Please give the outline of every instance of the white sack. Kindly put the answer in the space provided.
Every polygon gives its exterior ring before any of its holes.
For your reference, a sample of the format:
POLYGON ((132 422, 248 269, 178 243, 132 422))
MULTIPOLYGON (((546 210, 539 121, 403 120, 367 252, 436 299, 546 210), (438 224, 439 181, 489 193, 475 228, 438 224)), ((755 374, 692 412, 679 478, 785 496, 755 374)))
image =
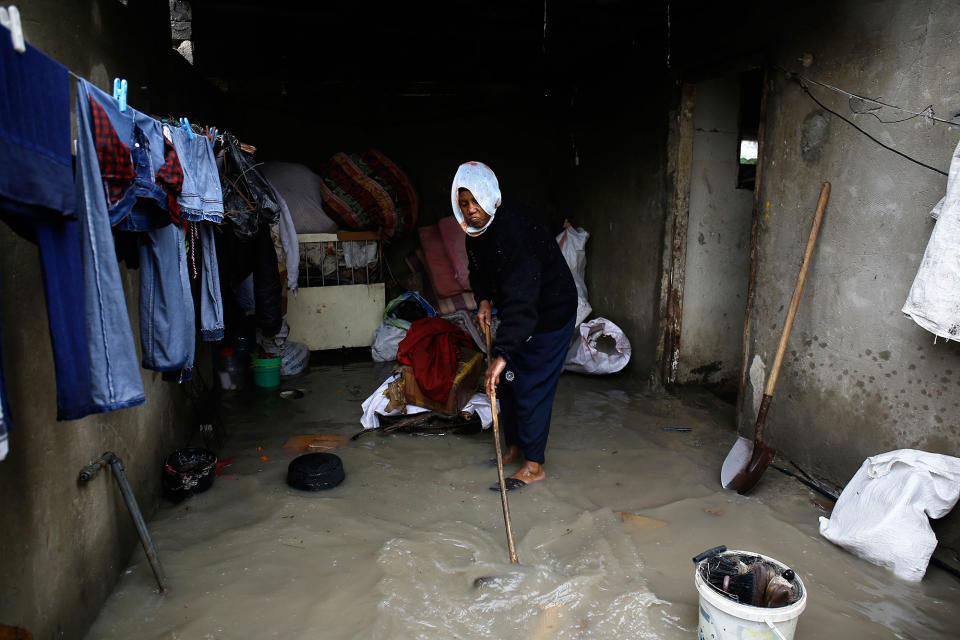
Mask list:
MULTIPOLYGON (((400 413, 400 408, 388 413, 385 409, 390 400, 384 393, 388 385, 399 377, 399 374, 394 374, 386 379, 362 404, 363 414, 361 418, 361 424, 365 430, 379 427, 379 415, 396 415, 400 413)), ((485 394, 475 393, 461 411, 468 413, 475 413, 479 416, 483 429, 489 428, 493 421, 490 400, 485 394)), ((424 412, 429 410, 409 403, 406 407, 406 414, 411 415, 424 412)))
POLYGON ((900 578, 911 581, 921 581, 937 542, 927 517, 937 519, 950 512, 960 496, 960 458, 910 449, 901 449, 868 458, 842 492, 829 519, 820 517, 820 533, 834 543, 870 562, 890 569, 900 578))
POLYGON ((305 369, 309 363, 310 353, 308 348, 305 344, 287 340, 281 355, 281 377, 287 377, 297 375, 305 369))
POLYGON ((585 245, 590 235, 582 228, 575 228, 567 222, 564 229, 556 238, 562 253, 571 271, 577 290, 578 303, 576 321, 576 325, 580 325, 592 312, 592 308, 588 300, 587 289, 585 283, 585 270, 586 266, 585 245))
POLYGON ((618 372, 627 365, 632 353, 630 342, 621 329, 612 322, 604 318, 596 318, 580 325, 568 353, 563 370, 591 374, 604 374, 618 372), (615 341, 615 347, 608 353, 597 349, 597 340, 603 336, 608 336, 615 341))
POLYGON ((399 344, 407 334, 407 330, 392 325, 385 322, 378 327, 375 333, 371 350, 372 359, 376 362, 386 362, 396 360, 399 344))
POLYGON ((937 336, 951 340, 960 340, 960 243, 960 144, 958 144, 951 161, 945 196, 931 211, 931 216, 937 221, 929 240, 920 266, 901 312, 913 319, 918 325, 937 336))
POLYGON ((259 166, 261 172, 287 204, 297 233, 303 234, 316 233, 330 233, 337 231, 337 224, 323 211, 320 185, 323 179, 304 165, 284 162, 268 162, 259 166))

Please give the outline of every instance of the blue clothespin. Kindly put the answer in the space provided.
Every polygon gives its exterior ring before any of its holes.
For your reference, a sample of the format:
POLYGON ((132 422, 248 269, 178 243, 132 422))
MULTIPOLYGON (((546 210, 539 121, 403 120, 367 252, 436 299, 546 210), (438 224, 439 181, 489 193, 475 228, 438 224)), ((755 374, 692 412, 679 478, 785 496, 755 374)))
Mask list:
POLYGON ((126 79, 114 78, 113 97, 118 100, 120 112, 124 112, 127 107, 127 99, 128 83, 126 79))
POLYGON ((189 122, 188 118, 184 117, 180 119, 181 126, 188 134, 190 139, 193 140, 195 136, 194 132, 193 132, 189 122))

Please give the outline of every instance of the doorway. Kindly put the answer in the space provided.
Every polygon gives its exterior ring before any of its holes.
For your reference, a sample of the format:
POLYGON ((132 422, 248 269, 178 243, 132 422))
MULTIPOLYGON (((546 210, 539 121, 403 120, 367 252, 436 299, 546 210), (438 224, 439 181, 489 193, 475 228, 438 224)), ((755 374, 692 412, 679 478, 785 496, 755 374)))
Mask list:
POLYGON ((671 174, 674 185, 670 214, 673 219, 667 226, 670 267, 665 272, 668 305, 665 309, 664 384, 699 384, 709 387, 732 402, 736 399, 741 368, 744 321, 750 275, 751 244, 762 82, 761 70, 712 78, 685 85, 678 120, 672 130, 670 147, 675 167, 671 174))

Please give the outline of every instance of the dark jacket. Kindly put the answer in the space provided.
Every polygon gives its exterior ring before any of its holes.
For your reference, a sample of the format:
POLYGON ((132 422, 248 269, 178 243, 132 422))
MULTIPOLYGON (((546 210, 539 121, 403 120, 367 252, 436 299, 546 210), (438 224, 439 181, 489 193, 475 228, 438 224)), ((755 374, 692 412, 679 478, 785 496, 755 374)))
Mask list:
POLYGON ((572 275, 553 236, 541 216, 528 206, 507 199, 497 211, 493 222, 482 235, 475 237, 467 236, 465 242, 469 263, 470 281, 477 302, 488 299, 499 311, 502 320, 493 345, 495 353, 512 353, 533 334, 559 330, 575 317, 577 306, 577 293, 572 275))

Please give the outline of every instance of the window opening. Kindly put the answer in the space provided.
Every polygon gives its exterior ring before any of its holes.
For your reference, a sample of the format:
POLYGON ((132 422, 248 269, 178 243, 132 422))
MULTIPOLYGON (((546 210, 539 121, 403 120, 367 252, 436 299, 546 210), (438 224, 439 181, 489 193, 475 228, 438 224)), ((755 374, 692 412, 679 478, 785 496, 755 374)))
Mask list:
POLYGON ((762 96, 762 70, 756 69, 741 74, 740 85, 739 129, 737 153, 738 163, 737 188, 753 190, 755 186, 756 170, 758 159, 758 140, 760 109, 760 104, 762 96))

